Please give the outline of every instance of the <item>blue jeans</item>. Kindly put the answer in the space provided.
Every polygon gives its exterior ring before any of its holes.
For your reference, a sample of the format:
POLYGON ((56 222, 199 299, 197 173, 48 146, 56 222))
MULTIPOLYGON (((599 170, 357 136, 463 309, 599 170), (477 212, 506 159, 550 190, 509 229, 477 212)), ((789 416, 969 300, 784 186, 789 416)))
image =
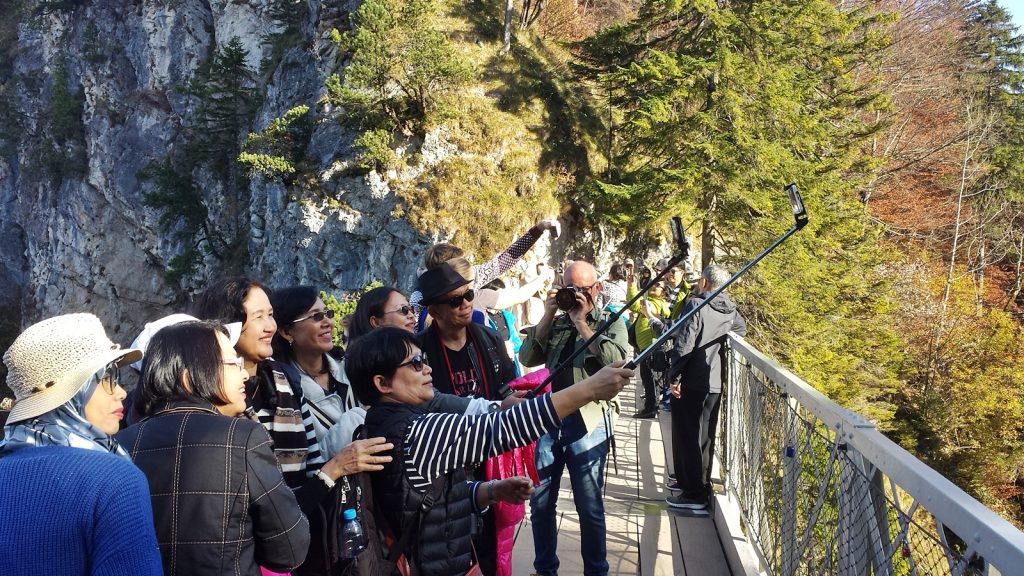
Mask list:
POLYGON ((606 427, 604 423, 587 433, 582 418, 578 412, 563 420, 561 428, 543 435, 537 442, 535 457, 540 483, 531 499, 531 519, 535 551, 534 569, 541 576, 555 576, 560 565, 557 555, 556 505, 563 469, 568 469, 575 504, 581 527, 581 550, 585 576, 607 576, 609 567, 606 557, 606 532, 602 492, 605 466, 609 445, 606 427))

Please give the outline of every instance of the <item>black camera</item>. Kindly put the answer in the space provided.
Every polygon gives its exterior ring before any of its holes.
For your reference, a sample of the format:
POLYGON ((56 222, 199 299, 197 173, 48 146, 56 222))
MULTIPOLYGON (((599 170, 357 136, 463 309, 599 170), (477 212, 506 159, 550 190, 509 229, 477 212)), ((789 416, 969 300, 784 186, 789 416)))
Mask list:
POLYGON ((573 286, 559 288, 555 295, 555 299, 558 309, 567 312, 572 310, 578 307, 579 303, 576 296, 577 293, 582 292, 589 298, 589 295, 585 289, 573 286))

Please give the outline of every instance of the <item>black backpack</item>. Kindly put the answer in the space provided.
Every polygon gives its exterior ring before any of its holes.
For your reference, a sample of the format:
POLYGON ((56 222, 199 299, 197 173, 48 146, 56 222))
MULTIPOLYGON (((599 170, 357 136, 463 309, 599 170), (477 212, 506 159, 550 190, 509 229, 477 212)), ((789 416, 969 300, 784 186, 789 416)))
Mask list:
MULTIPOLYGON (((324 535, 330 574, 334 576, 391 576, 399 574, 397 563, 402 553, 414 547, 418 538, 419 524, 444 488, 445 475, 435 479, 430 492, 424 498, 415 530, 405 530, 402 539, 386 553, 386 537, 383 523, 379 526, 374 515, 374 500, 370 473, 357 473, 340 478, 331 493, 329 502, 321 506, 325 523, 324 535), (354 559, 341 558, 340 541, 344 509, 354 508, 367 542, 366 548, 354 559)), ((359 426, 352 435, 354 440, 365 439, 363 427, 359 426)))
POLYGON ((384 553, 384 547, 373 513, 373 497, 370 476, 364 472, 339 478, 326 511, 324 535, 330 574, 341 576, 390 576, 395 572, 393 562, 389 565, 384 553), (367 541, 367 547, 354 559, 341 558, 340 540, 342 528, 344 509, 354 508, 367 541))

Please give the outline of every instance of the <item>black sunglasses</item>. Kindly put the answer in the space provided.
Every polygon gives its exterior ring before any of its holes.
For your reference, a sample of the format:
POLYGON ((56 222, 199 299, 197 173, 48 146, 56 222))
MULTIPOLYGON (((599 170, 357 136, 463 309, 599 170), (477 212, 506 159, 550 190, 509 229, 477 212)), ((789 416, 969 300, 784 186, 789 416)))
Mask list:
POLYGON ((382 314, 397 313, 404 316, 407 315, 419 315, 421 309, 420 305, 412 304, 410 305, 404 305, 394 310, 386 311, 382 314))
POLYGON ((446 302, 452 309, 457 308, 461 306, 464 301, 472 302, 475 296, 474 289, 470 289, 460 295, 455 296, 447 300, 446 302))
POLYGON ((100 385, 106 393, 113 395, 120 382, 120 370, 114 361, 108 364, 105 368, 104 373, 100 380, 100 385))
POLYGON ((410 360, 399 365, 398 368, 404 367, 410 364, 414 371, 418 372, 422 372, 423 368, 427 363, 427 355, 422 352, 418 354, 413 356, 410 360))
POLYGON ((319 322, 323 321, 325 317, 329 319, 333 319, 336 314, 335 310, 330 310, 319 311, 304 317, 294 320, 292 324, 296 324, 303 321, 311 319, 315 322, 319 322))

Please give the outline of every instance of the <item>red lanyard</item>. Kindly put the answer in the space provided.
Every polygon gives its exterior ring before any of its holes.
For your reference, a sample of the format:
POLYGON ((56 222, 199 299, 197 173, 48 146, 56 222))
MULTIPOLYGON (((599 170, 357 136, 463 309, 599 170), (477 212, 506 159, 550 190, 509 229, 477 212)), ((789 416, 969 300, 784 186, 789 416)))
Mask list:
MULTIPOLYGON (((449 382, 452 383, 452 391, 455 392, 454 386, 455 378, 447 351, 447 347, 441 338, 440 331, 436 331, 439 342, 449 375, 449 382)), ((483 382, 484 387, 482 397, 487 398, 488 383, 485 373, 483 359, 478 350, 479 346, 474 346, 474 351, 477 357, 479 369, 481 373, 478 376, 483 382)), ((467 339, 466 346, 476 341, 467 327, 467 339)), ((474 378, 474 391, 479 391, 477 380, 474 378)), ((470 361, 470 367, 475 373, 475 368, 470 361)))

